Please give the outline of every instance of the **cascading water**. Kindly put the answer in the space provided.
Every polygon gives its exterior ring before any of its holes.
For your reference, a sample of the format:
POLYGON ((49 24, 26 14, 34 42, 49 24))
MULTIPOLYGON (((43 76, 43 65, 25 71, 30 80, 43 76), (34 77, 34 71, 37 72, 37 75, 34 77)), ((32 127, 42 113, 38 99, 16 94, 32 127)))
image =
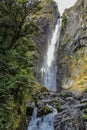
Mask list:
POLYGON ((61 18, 59 18, 56 25, 55 29, 52 36, 51 43, 49 40, 48 43, 48 47, 46 55, 44 57, 44 61, 41 68, 40 73, 41 71, 41 84, 45 86, 50 90, 52 91, 56 91, 57 87, 56 77, 57 71, 56 58, 57 54, 56 56, 57 52, 59 39, 60 30, 61 26, 61 18))
MULTIPOLYGON (((42 85, 46 86, 49 90, 54 91, 56 91, 57 87, 56 78, 57 70, 56 59, 58 47, 59 38, 61 26, 61 19, 58 19, 56 26, 51 39, 51 42, 48 41, 48 47, 46 55, 44 57, 44 61, 41 68, 40 73, 41 71, 42 78, 41 76, 42 80, 41 81, 42 85)), ((32 119, 29 124, 28 130, 54 130, 54 118, 57 113, 57 110, 53 108, 53 113, 47 115, 40 118, 37 118, 37 108, 35 108, 33 112, 32 119)), ((61 4, 59 5, 62 5, 62 0, 54 0, 57 4, 58 7, 58 2, 60 1, 61 4)), ((65 6, 62 11, 60 10, 61 11, 60 14, 62 15, 63 12, 65 8, 68 8, 65 6)), ((75 3, 76 0, 74 0, 73 3, 70 4, 69 7, 74 3, 75 3)))

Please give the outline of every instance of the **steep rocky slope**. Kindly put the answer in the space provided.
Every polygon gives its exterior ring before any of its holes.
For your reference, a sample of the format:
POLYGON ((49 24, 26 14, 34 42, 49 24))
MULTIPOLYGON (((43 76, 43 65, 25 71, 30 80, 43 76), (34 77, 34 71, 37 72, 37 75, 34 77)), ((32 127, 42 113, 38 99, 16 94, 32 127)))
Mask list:
POLYGON ((62 17, 62 27, 61 31, 59 47, 58 54, 58 60, 57 58, 58 64, 58 73, 57 78, 58 82, 58 86, 66 89, 69 88, 74 91, 74 92, 78 90, 80 92, 85 91, 83 90, 87 89, 87 1, 85 0, 77 0, 76 4, 72 7, 70 9, 66 9, 62 17))

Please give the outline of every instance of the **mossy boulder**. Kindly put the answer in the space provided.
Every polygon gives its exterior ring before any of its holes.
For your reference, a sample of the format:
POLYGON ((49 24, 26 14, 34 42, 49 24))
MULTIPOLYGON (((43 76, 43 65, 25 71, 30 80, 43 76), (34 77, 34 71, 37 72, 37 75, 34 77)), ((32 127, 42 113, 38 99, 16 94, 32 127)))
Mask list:
POLYGON ((83 120, 86 121, 87 121, 87 114, 83 114, 83 120))
POLYGON ((32 94, 35 98, 35 95, 39 95, 37 94, 48 92, 48 89, 42 85, 37 82, 36 82, 33 87, 32 90, 31 96, 32 94))
POLYGON ((45 106, 44 106, 39 110, 38 111, 38 116, 43 116, 53 112, 53 108, 47 105, 45 106))

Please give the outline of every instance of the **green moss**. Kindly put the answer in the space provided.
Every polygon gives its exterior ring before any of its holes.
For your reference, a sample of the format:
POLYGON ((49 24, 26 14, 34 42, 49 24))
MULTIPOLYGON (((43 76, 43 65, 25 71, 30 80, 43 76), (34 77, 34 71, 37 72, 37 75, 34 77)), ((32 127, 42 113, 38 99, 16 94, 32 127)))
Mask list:
POLYGON ((85 111, 83 112, 87 114, 87 108, 82 111, 85 111))
POLYGON ((87 87, 84 91, 84 93, 87 93, 87 87))
POLYGON ((38 111, 38 116, 41 116, 46 115, 53 112, 53 108, 52 108, 48 106, 44 106, 40 111, 39 113, 38 111))
POLYGON ((83 118, 86 122, 87 120, 87 114, 83 114, 83 118))
POLYGON ((67 19, 65 14, 63 14, 62 19, 62 30, 65 30, 66 28, 67 19))
POLYGON ((48 92, 48 89, 40 84, 36 82, 33 87, 32 90, 31 94, 32 93, 34 95, 35 95, 40 92, 42 93, 47 92, 48 92))

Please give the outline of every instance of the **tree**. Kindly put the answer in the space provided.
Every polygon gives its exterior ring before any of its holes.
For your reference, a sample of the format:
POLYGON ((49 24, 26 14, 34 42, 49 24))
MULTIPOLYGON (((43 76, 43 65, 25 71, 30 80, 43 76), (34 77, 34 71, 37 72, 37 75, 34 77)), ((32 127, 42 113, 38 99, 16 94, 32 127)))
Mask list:
POLYGON ((0 3, 0 48, 3 49, 11 49, 20 37, 22 37, 26 34, 26 30, 24 28, 24 32, 22 29, 26 19, 27 19, 29 23, 29 20, 31 24, 30 18, 30 14, 35 10, 37 11, 39 8, 39 3, 41 3, 37 0, 1 0, 0 3), (28 16, 28 19, 27 18, 28 16))
POLYGON ((21 121, 23 120, 26 113, 25 111, 26 111, 25 105, 27 97, 31 91, 33 84, 35 81, 33 73, 33 69, 34 62, 32 62, 36 59, 36 55, 31 51, 36 51, 36 48, 35 43, 32 37, 34 36, 38 29, 36 25, 31 21, 30 16, 34 11, 38 11, 40 8, 39 3, 41 3, 37 0, 0 0, 0 130, 14 130, 19 127, 20 127, 21 121))

